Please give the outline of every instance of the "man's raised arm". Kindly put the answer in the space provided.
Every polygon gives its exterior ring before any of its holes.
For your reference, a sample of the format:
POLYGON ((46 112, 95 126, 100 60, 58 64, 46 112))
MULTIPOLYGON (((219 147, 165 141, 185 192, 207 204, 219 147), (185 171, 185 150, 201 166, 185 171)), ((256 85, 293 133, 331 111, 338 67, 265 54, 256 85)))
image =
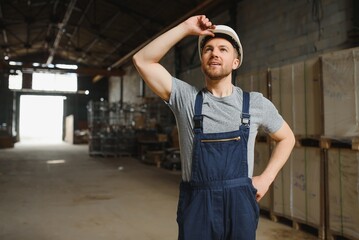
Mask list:
POLYGON ((185 37, 191 35, 214 35, 211 31, 215 26, 203 15, 192 17, 183 22, 156 38, 133 56, 133 62, 142 78, 155 94, 164 100, 169 100, 170 95, 172 88, 172 79, 171 75, 159 62, 172 47, 185 37))

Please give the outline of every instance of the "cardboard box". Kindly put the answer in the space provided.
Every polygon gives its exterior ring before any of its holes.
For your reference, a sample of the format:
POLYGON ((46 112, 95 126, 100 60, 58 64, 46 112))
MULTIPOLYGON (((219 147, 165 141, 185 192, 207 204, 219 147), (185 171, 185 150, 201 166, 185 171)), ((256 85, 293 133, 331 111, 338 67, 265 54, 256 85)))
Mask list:
POLYGON ((324 117, 324 134, 326 137, 339 138, 343 138, 359 136, 359 48, 355 48, 328 54, 322 56, 323 80, 324 117))
POLYGON ((292 169, 292 197, 291 195, 292 203, 292 217, 298 221, 317 227, 321 226, 321 209, 320 205, 321 195, 320 186, 321 180, 320 178, 322 169, 320 164, 321 160, 321 148, 303 147, 293 148, 292 169))
POLYGON ((143 161, 147 163, 157 165, 155 166, 160 167, 162 160, 163 162, 164 156, 164 151, 147 151, 143 160, 143 161))
POLYGON ((167 134, 157 134, 157 140, 160 142, 167 142, 168 141, 168 137, 167 134))
POLYGON ((13 148, 14 146, 14 138, 10 136, 0 136, 0 149, 7 148, 13 148))
MULTIPOLYGON (((258 142, 255 144, 254 157, 254 163, 253 176, 259 175, 263 172, 267 165, 270 157, 270 153, 269 144, 267 143, 262 142, 258 142)), ((269 211, 272 209, 271 188, 270 189, 264 197, 260 200, 259 204, 261 209, 267 210, 269 211)))
POLYGON ((328 177, 329 213, 329 227, 330 231, 338 234, 342 234, 351 239, 359 239, 359 188, 358 190, 359 182, 359 152, 347 149, 335 149, 331 148, 328 152, 328 177))
POLYGON ((322 108, 320 74, 320 67, 318 59, 312 59, 301 62, 271 69, 271 90, 272 101, 288 124, 290 125, 295 135, 303 137, 318 137, 323 134, 322 119, 322 108))
POLYGON ((242 90, 250 92, 253 91, 262 93, 264 96, 268 98, 268 94, 267 75, 267 70, 263 70, 256 72, 248 73, 238 76, 236 80, 238 85, 242 90))
POLYGON ((292 206, 291 202, 292 190, 292 185, 293 187, 291 175, 293 158, 292 155, 291 155, 282 169, 278 174, 273 184, 273 213, 276 215, 283 216, 289 219, 291 219, 292 215, 292 206))

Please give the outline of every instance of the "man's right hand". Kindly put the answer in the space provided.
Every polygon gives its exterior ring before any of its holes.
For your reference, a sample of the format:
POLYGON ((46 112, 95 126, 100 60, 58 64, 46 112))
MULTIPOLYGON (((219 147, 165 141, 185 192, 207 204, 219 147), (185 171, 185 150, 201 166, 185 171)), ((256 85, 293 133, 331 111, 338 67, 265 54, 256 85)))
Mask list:
POLYGON ((211 31, 216 28, 215 27, 209 19, 204 15, 197 15, 199 16, 194 16, 187 19, 184 23, 189 30, 189 35, 207 35, 214 36, 214 33, 211 31))

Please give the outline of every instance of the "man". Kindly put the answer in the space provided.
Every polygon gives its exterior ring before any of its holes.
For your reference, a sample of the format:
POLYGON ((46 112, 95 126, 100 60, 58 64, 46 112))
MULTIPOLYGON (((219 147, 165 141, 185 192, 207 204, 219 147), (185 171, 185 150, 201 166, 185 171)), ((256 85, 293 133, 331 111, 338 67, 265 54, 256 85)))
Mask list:
POLYGON ((294 145, 294 137, 291 130, 270 101, 265 98, 259 93, 247 93, 232 85, 232 71, 236 69, 242 64, 243 56, 243 50, 237 34, 229 27, 221 25, 215 26, 203 15, 190 18, 158 37, 134 55, 133 60, 139 73, 150 88, 169 105, 175 115, 179 131, 179 135, 182 165, 182 179, 178 206, 177 219, 179 230, 179 239, 203 240, 220 239, 250 240, 254 239, 259 215, 258 201, 262 198, 289 156, 294 145), (202 69, 205 79, 205 85, 204 89, 198 89, 172 76, 159 62, 170 49, 183 38, 190 35, 199 36, 198 45, 202 69), (253 170, 255 137, 260 126, 264 127, 269 134, 277 143, 266 168, 261 175, 252 177, 253 170))

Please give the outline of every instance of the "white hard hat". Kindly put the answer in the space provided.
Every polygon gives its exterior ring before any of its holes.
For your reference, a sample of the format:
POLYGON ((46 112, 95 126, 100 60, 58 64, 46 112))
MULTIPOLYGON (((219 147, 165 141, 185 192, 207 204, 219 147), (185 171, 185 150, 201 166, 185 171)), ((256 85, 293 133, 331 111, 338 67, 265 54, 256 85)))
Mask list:
POLYGON ((198 50, 200 59, 201 61, 201 55, 202 49, 207 41, 213 38, 220 37, 218 38, 223 38, 231 42, 235 49, 238 51, 240 62, 238 67, 242 64, 243 58, 243 51, 241 43, 237 34, 231 27, 224 25, 216 25, 215 30, 214 28, 213 32, 215 35, 214 37, 207 35, 203 35, 199 36, 198 43, 198 50))

